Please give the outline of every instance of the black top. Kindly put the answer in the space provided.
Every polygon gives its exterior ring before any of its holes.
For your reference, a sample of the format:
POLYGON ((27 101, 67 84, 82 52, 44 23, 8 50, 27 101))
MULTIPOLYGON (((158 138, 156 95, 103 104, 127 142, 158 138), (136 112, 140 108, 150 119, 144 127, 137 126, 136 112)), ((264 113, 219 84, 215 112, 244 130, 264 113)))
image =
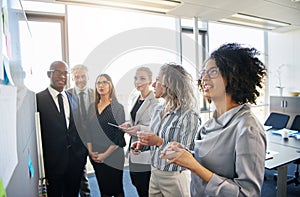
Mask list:
POLYGON ((136 114, 142 104, 143 104, 144 100, 140 100, 138 99, 133 108, 130 114, 131 114, 131 117, 134 122, 135 122, 136 114))
POLYGON ((112 123, 117 125, 117 123, 114 116, 112 112, 111 104, 110 104, 102 111, 101 116, 97 111, 97 118, 102 129, 107 137, 116 145, 123 147, 126 145, 124 137, 124 132, 123 132, 119 129, 108 124, 108 122, 112 123))

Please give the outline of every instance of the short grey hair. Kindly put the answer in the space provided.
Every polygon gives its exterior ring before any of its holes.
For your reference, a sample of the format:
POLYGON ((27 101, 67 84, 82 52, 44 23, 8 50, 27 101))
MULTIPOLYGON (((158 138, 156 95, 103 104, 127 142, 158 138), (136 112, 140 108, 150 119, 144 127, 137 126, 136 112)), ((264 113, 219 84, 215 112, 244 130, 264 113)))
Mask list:
POLYGON ((73 75, 75 71, 81 69, 85 71, 87 74, 88 70, 88 69, 85 65, 81 64, 76 64, 78 65, 73 66, 71 70, 71 72, 73 75))

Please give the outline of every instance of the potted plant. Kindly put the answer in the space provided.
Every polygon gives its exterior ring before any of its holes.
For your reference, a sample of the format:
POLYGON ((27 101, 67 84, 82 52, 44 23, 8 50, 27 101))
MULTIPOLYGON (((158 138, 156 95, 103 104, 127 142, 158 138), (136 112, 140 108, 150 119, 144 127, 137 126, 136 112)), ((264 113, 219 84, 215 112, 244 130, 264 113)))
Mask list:
POLYGON ((286 66, 288 65, 285 64, 281 64, 276 70, 276 74, 278 81, 278 85, 275 87, 278 88, 279 92, 279 95, 282 96, 283 94, 284 85, 283 87, 282 84, 282 78, 281 80, 282 69, 286 66))

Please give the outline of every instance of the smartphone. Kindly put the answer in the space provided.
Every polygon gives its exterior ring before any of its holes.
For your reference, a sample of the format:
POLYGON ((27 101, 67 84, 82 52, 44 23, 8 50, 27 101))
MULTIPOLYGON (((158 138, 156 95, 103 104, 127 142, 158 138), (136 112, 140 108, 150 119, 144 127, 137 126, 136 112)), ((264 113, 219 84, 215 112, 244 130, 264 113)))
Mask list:
POLYGON ((130 149, 135 151, 136 152, 140 152, 142 151, 134 147, 130 147, 130 149))
POLYGON ((117 128, 120 128, 118 125, 108 122, 109 125, 117 128))

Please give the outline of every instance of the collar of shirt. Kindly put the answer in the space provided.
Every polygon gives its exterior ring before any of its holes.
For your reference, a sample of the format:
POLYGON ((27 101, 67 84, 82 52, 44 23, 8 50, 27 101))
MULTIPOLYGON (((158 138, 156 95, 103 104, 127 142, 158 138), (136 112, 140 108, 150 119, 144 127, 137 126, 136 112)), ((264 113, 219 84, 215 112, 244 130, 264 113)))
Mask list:
POLYGON ((65 91, 59 92, 51 87, 50 85, 48 88, 48 89, 58 109, 59 109, 59 106, 57 97, 59 93, 61 93, 63 97, 64 103, 64 107, 66 119, 67 127, 69 126, 70 116, 70 108, 68 98, 65 91))
POLYGON ((218 112, 214 111, 212 119, 207 122, 215 122, 212 124, 206 124, 212 126, 216 129, 219 129, 224 127, 230 123, 236 114, 244 108, 246 109, 250 109, 250 105, 248 104, 241 104, 227 111, 219 117, 217 117, 217 113, 218 112))
POLYGON ((64 98, 67 98, 67 96, 65 92, 66 91, 59 92, 50 86, 49 85, 48 89, 51 95, 54 99, 55 101, 57 96, 60 92, 62 94, 64 98))
POLYGON ((85 87, 84 89, 79 89, 78 87, 74 87, 75 91, 75 94, 78 95, 79 95, 80 92, 84 92, 86 96, 88 93, 88 88, 85 87))

